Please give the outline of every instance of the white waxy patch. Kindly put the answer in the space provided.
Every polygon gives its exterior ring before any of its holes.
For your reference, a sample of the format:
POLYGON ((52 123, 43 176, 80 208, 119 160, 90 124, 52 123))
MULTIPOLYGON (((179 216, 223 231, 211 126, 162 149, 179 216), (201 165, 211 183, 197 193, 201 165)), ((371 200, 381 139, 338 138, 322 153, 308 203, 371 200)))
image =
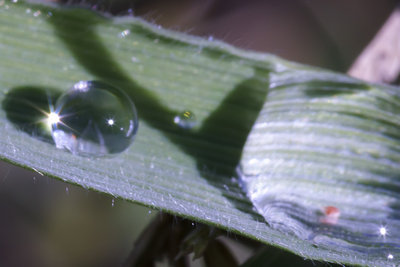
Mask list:
POLYGON ((313 80, 305 74, 294 78, 290 72, 278 74, 272 74, 270 78, 271 85, 264 105, 252 127, 242 151, 242 155, 237 171, 241 186, 257 211, 262 216, 269 227, 284 234, 292 243, 279 244, 290 248, 293 242, 306 243, 338 254, 349 253, 359 260, 357 264, 364 265, 363 260, 367 258, 376 260, 373 265, 380 266, 389 259, 397 259, 400 254, 400 230, 398 182, 398 175, 400 171, 400 151, 398 151, 400 123, 398 119, 398 104, 392 101, 393 95, 389 89, 379 87, 379 99, 376 98, 376 88, 367 88, 358 82, 346 77, 339 83, 331 81, 325 86, 326 76, 319 81, 319 74, 313 73, 313 80))

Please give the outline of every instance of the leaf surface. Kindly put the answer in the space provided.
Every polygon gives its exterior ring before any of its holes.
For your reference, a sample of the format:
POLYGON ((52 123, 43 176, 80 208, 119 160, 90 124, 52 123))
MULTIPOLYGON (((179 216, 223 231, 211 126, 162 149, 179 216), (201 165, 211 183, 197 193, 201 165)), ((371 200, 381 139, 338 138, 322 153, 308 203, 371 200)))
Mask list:
POLYGON ((400 151, 399 88, 364 84, 346 76, 291 63, 269 55, 243 51, 217 41, 210 41, 164 30, 135 18, 106 18, 87 10, 4 1, 0 7, 0 130, 0 158, 65 181, 223 228, 291 251, 308 258, 345 263, 372 265, 390 265, 399 258, 399 195, 400 151), (97 159, 80 157, 55 148, 48 131, 40 120, 57 97, 80 80, 102 80, 124 90, 136 105, 140 120, 136 140, 128 150, 114 157, 97 159), (321 226, 319 212, 327 205, 337 205, 341 213, 338 226, 321 226), (183 129, 174 123, 174 117, 188 109, 197 117, 193 129, 183 129), (261 207, 271 207, 271 198, 279 205, 272 206, 279 218, 271 219, 261 207), (347 229, 352 222, 368 225, 355 237, 353 229, 347 229), (268 222, 257 212, 241 188, 240 183, 246 184, 249 197, 268 222), (384 239, 379 234, 379 223, 387 224, 388 234, 384 239), (271 190, 256 198, 253 191, 258 188, 271 190), (240 173, 237 179, 237 165, 240 173))

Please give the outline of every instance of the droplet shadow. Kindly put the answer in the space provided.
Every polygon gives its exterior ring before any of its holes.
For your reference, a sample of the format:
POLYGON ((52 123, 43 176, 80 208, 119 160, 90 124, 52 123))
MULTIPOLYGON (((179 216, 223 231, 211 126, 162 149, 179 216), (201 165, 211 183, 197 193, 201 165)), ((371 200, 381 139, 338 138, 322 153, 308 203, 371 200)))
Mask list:
MULTIPOLYGON (((251 209, 251 203, 244 197, 238 197, 238 193, 232 193, 233 191, 242 192, 237 184, 229 183, 230 178, 235 175, 236 168, 240 160, 241 152, 245 143, 247 136, 265 101, 268 89, 269 72, 268 67, 254 67, 254 75, 238 84, 226 97, 207 119, 201 123, 200 129, 193 131, 182 129, 173 123, 175 116, 182 110, 173 110, 165 105, 158 96, 154 95, 149 88, 145 88, 137 83, 119 64, 99 37, 95 29, 103 20, 87 20, 85 14, 80 14, 80 10, 69 11, 61 10, 53 10, 54 15, 48 20, 53 27, 55 33, 66 46, 79 64, 95 77, 121 89, 133 99, 138 111, 139 118, 146 121, 148 125, 159 130, 183 151, 191 157, 196 159, 199 173, 213 185, 221 189, 221 193, 229 199, 235 198, 234 204, 247 212, 251 209), (74 20, 74 24, 65 23, 66 16, 74 20), (230 187, 228 191, 223 190, 224 185, 230 187)), ((223 53, 217 46, 214 50, 210 48, 204 50, 205 56, 219 59, 223 53)), ((238 60, 232 55, 224 58, 223 60, 238 60)), ((133 27, 131 32, 140 31, 137 27, 133 27)), ((172 45, 184 45, 178 41, 172 45)), ((254 216, 261 219, 255 212, 254 216)))
POLYGON ((2 102, 2 107, 6 114, 8 120, 18 129, 27 133, 32 137, 48 143, 53 143, 50 130, 46 125, 46 113, 50 113, 50 107, 56 100, 59 95, 56 90, 52 89, 44 90, 46 89, 36 86, 21 86, 19 87, 13 88, 6 94, 4 99, 2 102))

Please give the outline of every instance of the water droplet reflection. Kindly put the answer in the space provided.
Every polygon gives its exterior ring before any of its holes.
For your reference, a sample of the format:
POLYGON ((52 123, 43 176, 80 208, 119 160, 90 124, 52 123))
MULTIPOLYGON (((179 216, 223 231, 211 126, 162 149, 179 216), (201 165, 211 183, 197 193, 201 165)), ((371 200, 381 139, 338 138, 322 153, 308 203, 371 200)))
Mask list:
POLYGON ((60 119, 58 114, 54 112, 50 112, 48 115, 47 120, 47 124, 51 126, 54 124, 56 124, 60 122, 60 119))

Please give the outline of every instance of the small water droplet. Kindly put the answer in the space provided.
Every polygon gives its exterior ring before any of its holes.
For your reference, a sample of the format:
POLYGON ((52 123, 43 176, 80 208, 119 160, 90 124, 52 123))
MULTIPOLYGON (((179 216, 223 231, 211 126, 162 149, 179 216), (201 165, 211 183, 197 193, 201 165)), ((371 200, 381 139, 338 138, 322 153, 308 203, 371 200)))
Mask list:
POLYGON ((379 231, 379 233, 381 237, 385 238, 388 233, 386 226, 380 226, 379 231))
POLYGON ((69 188, 67 186, 65 189, 66 195, 69 195, 69 188))
POLYGON ((193 128, 196 124, 197 123, 196 118, 193 112, 187 110, 179 114, 174 117, 174 123, 180 127, 184 129, 189 129, 193 128))
POLYGON ((394 256, 392 254, 388 254, 387 258, 390 260, 393 260, 394 256))
POLYGON ((208 39, 208 41, 213 41, 214 39, 214 37, 213 36, 209 36, 208 39))
POLYGON ((131 60, 132 62, 136 63, 140 61, 139 59, 133 56, 132 55, 131 60))
POLYGON ((125 29, 125 30, 119 33, 119 37, 121 38, 125 38, 126 37, 130 34, 130 30, 129 29, 125 29))
POLYGON ((193 222, 190 224, 193 226, 195 226, 195 223, 193 222))
POLYGON ((127 95, 119 89, 105 83, 96 81, 80 81, 58 99, 54 111, 50 113, 49 118, 52 116, 52 136, 57 148, 67 150, 74 154, 91 157, 100 157, 121 152, 128 148, 133 140, 138 128, 138 121, 135 106, 127 95))
POLYGON ((114 207, 115 205, 115 199, 113 198, 111 202, 111 206, 114 207))
POLYGON ((151 214, 153 212, 150 210, 149 209, 148 214, 151 214))

